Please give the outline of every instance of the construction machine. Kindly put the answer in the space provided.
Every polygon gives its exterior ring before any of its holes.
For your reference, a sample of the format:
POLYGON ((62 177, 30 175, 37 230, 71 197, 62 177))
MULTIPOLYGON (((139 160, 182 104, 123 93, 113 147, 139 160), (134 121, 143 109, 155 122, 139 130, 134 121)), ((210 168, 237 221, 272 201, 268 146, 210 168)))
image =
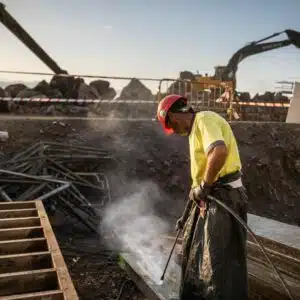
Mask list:
POLYGON ((231 58, 228 63, 225 67, 221 66, 217 67, 215 75, 212 78, 217 79, 224 81, 234 81, 233 88, 236 88, 236 73, 238 69, 238 64, 245 58, 255 54, 261 53, 272 50, 291 45, 297 46, 295 47, 300 48, 300 32, 290 29, 281 32, 275 33, 267 37, 257 41, 252 42, 237 51, 231 58), (285 33, 289 38, 281 41, 277 41, 264 43, 263 42, 281 34, 285 33))
POLYGON ((76 98, 79 86, 83 80, 72 76, 65 76, 69 73, 60 67, 42 48, 16 20, 11 15, 5 8, 4 4, 0 2, 0 22, 10 31, 29 49, 48 67, 56 74, 53 78, 50 83, 53 88, 56 88, 63 92, 63 96, 66 98, 76 98))
POLYGON ((57 63, 49 56, 25 30, 10 14, 5 8, 5 5, 2 3, 0 3, 0 22, 10 31, 22 42, 44 63, 56 74, 67 74, 67 72, 59 67, 57 63))
POLYGON ((215 74, 212 76, 204 75, 206 76, 195 74, 192 80, 195 83, 192 88, 194 92, 199 92, 203 91, 207 89, 221 89, 221 94, 229 90, 236 91, 236 73, 238 69, 238 64, 244 59, 252 55, 257 54, 287 46, 292 45, 297 46, 295 47, 300 48, 300 32, 290 29, 281 32, 275 33, 265 38, 249 43, 237 51, 233 55, 226 66, 215 66, 215 74), (288 38, 284 40, 280 41, 276 41, 264 43, 263 42, 270 39, 280 35, 285 32, 288 38))

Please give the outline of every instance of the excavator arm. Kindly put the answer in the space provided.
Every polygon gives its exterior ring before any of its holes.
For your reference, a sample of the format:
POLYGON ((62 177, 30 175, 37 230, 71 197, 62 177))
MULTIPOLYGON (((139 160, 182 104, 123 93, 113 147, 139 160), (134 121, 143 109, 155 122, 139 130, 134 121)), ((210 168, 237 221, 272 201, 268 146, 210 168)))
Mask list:
POLYGON ((244 59, 249 56, 260 53, 287 46, 292 45, 297 46, 295 47, 300 48, 300 32, 293 30, 289 29, 282 32, 276 33, 272 35, 258 41, 252 42, 239 50, 232 56, 227 65, 223 70, 220 79, 223 81, 229 81, 233 80, 235 83, 235 76, 238 68, 238 64, 244 59), (283 33, 287 33, 288 39, 282 41, 262 43, 267 40, 282 34, 283 33))
POLYGON ((36 42, 22 27, 7 11, 4 4, 0 2, 0 22, 9 30, 21 41, 38 57, 56 74, 67 74, 66 70, 62 70, 54 60, 39 46, 36 42))

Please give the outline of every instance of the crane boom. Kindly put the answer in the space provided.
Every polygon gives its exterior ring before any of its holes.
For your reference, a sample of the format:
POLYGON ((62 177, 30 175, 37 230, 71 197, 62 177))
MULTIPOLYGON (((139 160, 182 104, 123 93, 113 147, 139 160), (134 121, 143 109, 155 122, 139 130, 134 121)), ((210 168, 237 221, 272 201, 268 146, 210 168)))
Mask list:
POLYGON ((229 61, 226 67, 222 67, 223 69, 221 73, 221 77, 220 79, 224 81, 228 81, 233 80, 235 83, 235 76, 238 68, 238 64, 244 59, 249 56, 260 53, 291 45, 293 45, 300 49, 300 32, 293 30, 289 29, 282 32, 276 33, 272 35, 258 41, 253 42, 247 45, 240 49, 236 52, 234 54, 229 61), (289 38, 285 40, 264 43, 260 43, 285 32, 289 38))
POLYGON ((5 8, 5 5, 2 3, 0 3, 0 22, 10 31, 21 41, 40 59, 56 74, 67 74, 66 70, 62 70, 54 60, 50 57, 24 29, 9 13, 5 8))

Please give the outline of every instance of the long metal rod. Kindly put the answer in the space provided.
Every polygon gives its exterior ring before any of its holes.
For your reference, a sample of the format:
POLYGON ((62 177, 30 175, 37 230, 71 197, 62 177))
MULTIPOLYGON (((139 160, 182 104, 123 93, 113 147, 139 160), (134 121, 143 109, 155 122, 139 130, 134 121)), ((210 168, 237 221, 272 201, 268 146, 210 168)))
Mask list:
POLYGON ((75 184, 79 184, 83 185, 88 186, 95 189, 102 190, 104 190, 100 188, 100 187, 91 183, 85 179, 83 178, 79 175, 73 172, 67 168, 48 157, 46 159, 51 163, 56 166, 56 167, 61 169, 64 173, 66 175, 73 177, 79 181, 78 183, 74 182, 74 180, 71 181, 75 184), (83 183, 80 183, 81 182, 83 183))
POLYGON ((78 160, 85 159, 97 159, 99 160, 104 159, 106 160, 111 158, 111 156, 100 156, 96 155, 82 154, 83 155, 74 154, 70 153, 69 155, 67 154, 47 155, 48 158, 61 159, 80 159, 78 160))
POLYGON ((38 197, 38 198, 34 199, 37 200, 44 200, 64 190, 70 187, 70 183, 67 183, 63 185, 43 195, 38 197))
POLYGON ((12 200, 2 188, 0 188, 0 194, 3 198, 4 200, 8 202, 12 202, 12 200))
POLYGON ((166 264, 162 275, 160 279, 162 282, 164 279, 164 278, 167 268, 169 264, 169 262, 173 253, 175 247, 178 239, 181 232, 181 230, 178 230, 177 233, 176 238, 174 242, 171 250, 166 264))
POLYGON ((59 66, 44 50, 14 18, 10 14, 5 8, 4 4, 0 3, 0 20, 7 29, 12 33, 30 50, 42 61, 54 72, 58 74, 64 72, 59 66))
POLYGON ((0 178, 0 184, 10 183, 33 184, 41 184, 43 182, 42 178, 45 178, 41 176, 41 179, 39 180, 25 180, 21 178, 0 178))
POLYGON ((29 175, 21 173, 11 171, 0 169, 0 174, 3 173, 7 174, 14 175, 26 178, 32 179, 36 179, 37 181, 41 181, 57 183, 64 184, 68 183, 69 182, 53 179, 37 176, 29 175))
POLYGON ((15 200, 19 201, 24 201, 29 199, 30 200, 35 195, 41 191, 46 187, 47 183, 42 183, 42 184, 37 186, 37 187, 33 185, 32 188, 30 188, 27 190, 15 200))
MULTIPOLYGON (((134 77, 114 76, 91 75, 85 74, 69 74, 71 75, 65 74, 58 74, 46 72, 38 72, 22 71, 2 70, 0 70, 0 73, 13 74, 18 74, 35 75, 52 76, 57 75, 55 76, 68 77, 75 77, 90 78, 109 79, 129 80, 136 79, 136 78, 143 81, 159 81, 162 79, 160 78, 149 78, 145 77, 140 78, 134 77)), ((165 78, 164 80, 176 81, 176 79, 171 79, 165 78)))
POLYGON ((70 212, 75 216, 84 224, 89 228, 95 233, 98 235, 99 235, 97 228, 96 228, 76 210, 76 207, 72 206, 74 205, 70 203, 63 198, 64 197, 59 196, 60 202, 62 204, 69 209, 70 209, 70 212))
POLYGON ((103 155, 107 155, 108 153, 108 151, 103 152, 94 150, 83 150, 75 148, 71 146, 66 147, 66 145, 63 145, 59 147, 61 148, 55 147, 50 147, 44 150, 46 155, 50 153, 58 153, 56 152, 63 153, 68 153, 71 151, 75 153, 80 153, 98 155, 98 156, 103 155))
POLYGON ((47 141, 43 143, 45 144, 43 145, 48 146, 67 147, 71 147, 73 149, 87 150, 96 151, 102 153, 108 153, 108 151, 104 150, 99 150, 99 149, 95 147, 83 146, 71 144, 62 143, 52 142, 47 141))
POLYGON ((20 159, 20 158, 25 156, 25 157, 29 156, 27 157, 31 156, 32 151, 37 150, 38 147, 38 149, 42 146, 42 142, 37 142, 39 143, 36 143, 31 146, 25 150, 21 152, 20 152, 14 156, 12 158, 10 161, 13 162, 18 159, 20 159))

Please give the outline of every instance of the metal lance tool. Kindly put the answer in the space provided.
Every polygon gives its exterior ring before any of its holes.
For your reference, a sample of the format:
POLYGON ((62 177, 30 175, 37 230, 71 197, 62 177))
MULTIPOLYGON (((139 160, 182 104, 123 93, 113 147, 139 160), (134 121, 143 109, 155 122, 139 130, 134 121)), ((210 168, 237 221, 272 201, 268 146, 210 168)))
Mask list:
POLYGON ((160 279, 161 281, 161 283, 164 279, 165 274, 168 266, 169 264, 169 262, 173 253, 175 246, 179 237, 179 235, 181 231, 182 230, 178 229, 175 241, 174 242, 168 258, 167 262, 162 275, 160 279))
POLYGON ((193 201, 189 200, 188 200, 185 207, 181 220, 181 224, 178 228, 177 235, 170 253, 162 276, 161 275, 161 279, 160 284, 162 284, 168 265, 174 250, 176 244, 179 236, 180 232, 184 230, 186 223, 187 220, 189 216, 193 201), (181 225, 185 224, 184 226, 181 225))

